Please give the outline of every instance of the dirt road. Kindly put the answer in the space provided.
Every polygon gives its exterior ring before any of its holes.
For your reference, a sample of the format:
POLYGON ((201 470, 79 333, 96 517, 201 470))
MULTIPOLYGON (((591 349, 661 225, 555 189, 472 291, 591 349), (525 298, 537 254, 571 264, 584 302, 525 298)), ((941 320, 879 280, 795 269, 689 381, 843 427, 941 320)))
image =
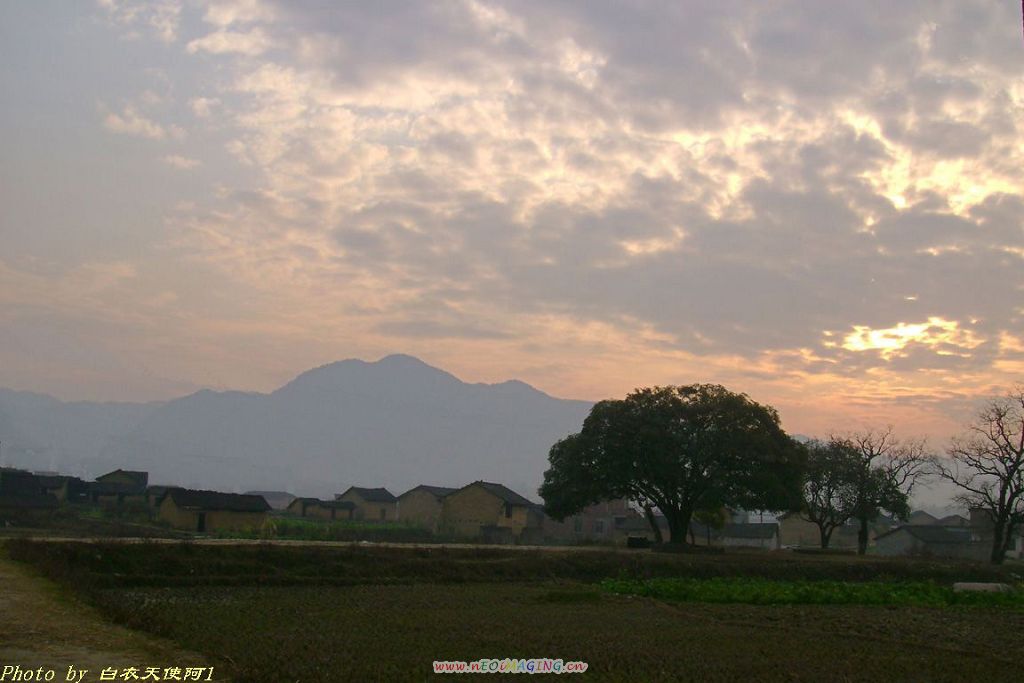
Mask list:
MULTIPOLYGON (((35 576, 27 568, 4 557, 0 549, 0 681, 29 680, 77 681, 124 680, 125 671, 134 668, 140 680, 169 680, 164 669, 178 668, 183 679, 187 668, 210 667, 210 662, 202 656, 177 649, 172 643, 153 638, 107 622, 96 611, 46 580, 35 576), (116 671, 116 679, 102 678, 103 669, 116 671), (144 678, 152 666, 158 670, 144 678), (42 677, 35 676, 41 666, 42 677), (80 670, 88 671, 80 678, 80 670), (52 670, 53 678, 46 678, 52 670)), ((199 680, 227 680, 215 670, 213 678, 209 679, 205 670, 199 680)))

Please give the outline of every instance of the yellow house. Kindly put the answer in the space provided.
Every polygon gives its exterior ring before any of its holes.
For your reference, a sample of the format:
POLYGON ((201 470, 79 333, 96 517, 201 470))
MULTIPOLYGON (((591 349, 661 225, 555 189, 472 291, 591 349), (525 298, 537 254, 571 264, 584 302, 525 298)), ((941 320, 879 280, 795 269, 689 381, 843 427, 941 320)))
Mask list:
POLYGON ((480 538, 486 542, 509 543, 519 538, 525 528, 539 526, 540 520, 535 511, 537 505, 501 484, 476 481, 444 497, 443 502, 440 527, 443 532, 458 536, 480 538))
POLYGON ((373 488, 351 487, 343 493, 335 496, 335 501, 349 501, 355 505, 353 519, 367 521, 395 521, 397 517, 397 498, 385 488, 373 488))
POLYGON ((269 504, 260 496, 226 493, 221 492, 172 488, 165 495, 159 505, 159 517, 167 521, 175 528, 199 532, 226 530, 235 531, 258 529, 262 527, 267 518, 267 513, 270 509, 269 504))
POLYGON ((95 481, 88 484, 88 497, 91 502, 102 505, 120 505, 126 502, 139 501, 145 502, 145 496, 148 483, 148 472, 118 469, 109 473, 96 477, 95 481))
POLYGON ((420 485, 398 496, 398 517, 400 521, 421 526, 435 532, 439 526, 441 518, 444 498, 458 489, 453 488, 424 485, 420 485))
POLYGON ((331 520, 352 520, 356 506, 350 501, 343 501, 339 500, 327 501, 314 498, 295 498, 286 509, 288 513, 303 517, 331 520))

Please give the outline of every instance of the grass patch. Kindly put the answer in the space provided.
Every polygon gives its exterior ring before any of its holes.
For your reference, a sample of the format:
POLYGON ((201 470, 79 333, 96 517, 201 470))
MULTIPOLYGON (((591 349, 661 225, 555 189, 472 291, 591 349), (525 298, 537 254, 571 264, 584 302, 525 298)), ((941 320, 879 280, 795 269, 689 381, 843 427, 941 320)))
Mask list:
POLYGON ((1004 593, 954 592, 952 587, 931 582, 899 582, 775 581, 753 578, 715 578, 709 579, 663 578, 647 580, 611 579, 601 582, 602 589, 610 593, 642 596, 678 602, 733 603, 757 605, 864 605, 946 607, 960 605, 1024 608, 1024 590, 1018 587, 1004 593))

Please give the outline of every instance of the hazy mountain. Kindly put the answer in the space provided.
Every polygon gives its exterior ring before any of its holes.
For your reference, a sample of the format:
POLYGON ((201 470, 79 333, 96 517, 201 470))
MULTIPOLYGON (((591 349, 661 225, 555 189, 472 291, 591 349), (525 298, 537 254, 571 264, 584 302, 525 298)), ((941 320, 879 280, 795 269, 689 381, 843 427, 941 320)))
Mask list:
POLYGON ((54 469, 93 476, 118 467, 149 470, 151 483, 170 483, 228 490, 283 489, 306 495, 330 495, 350 485, 387 486, 397 493, 420 483, 456 486, 479 478, 500 481, 534 499, 547 462, 547 450, 558 439, 579 429, 591 403, 553 398, 519 381, 491 385, 470 384, 410 356, 394 355, 373 363, 350 359, 309 370, 270 394, 202 391, 167 403, 133 404, 64 403, 45 396, 0 390, 0 437, 3 461, 36 469, 54 469))

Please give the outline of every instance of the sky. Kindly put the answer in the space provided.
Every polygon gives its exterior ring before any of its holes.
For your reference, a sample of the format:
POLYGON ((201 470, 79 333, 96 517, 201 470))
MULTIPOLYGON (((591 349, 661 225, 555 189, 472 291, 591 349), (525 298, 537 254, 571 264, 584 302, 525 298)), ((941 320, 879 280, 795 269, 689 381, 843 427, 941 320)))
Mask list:
POLYGON ((271 391, 306 369, 340 359, 409 353, 469 381, 496 382, 517 377, 555 396, 593 400, 621 397, 638 386, 716 382, 776 407, 788 431, 816 435, 892 423, 898 433, 943 440, 963 427, 980 401, 1024 380, 1024 47, 1019 4, 1008 0, 580 2, 357 2, 238 0, 204 3, 187 0, 64 2, 0 2, 0 381, 0 385, 75 400, 155 400, 208 388, 271 391))

